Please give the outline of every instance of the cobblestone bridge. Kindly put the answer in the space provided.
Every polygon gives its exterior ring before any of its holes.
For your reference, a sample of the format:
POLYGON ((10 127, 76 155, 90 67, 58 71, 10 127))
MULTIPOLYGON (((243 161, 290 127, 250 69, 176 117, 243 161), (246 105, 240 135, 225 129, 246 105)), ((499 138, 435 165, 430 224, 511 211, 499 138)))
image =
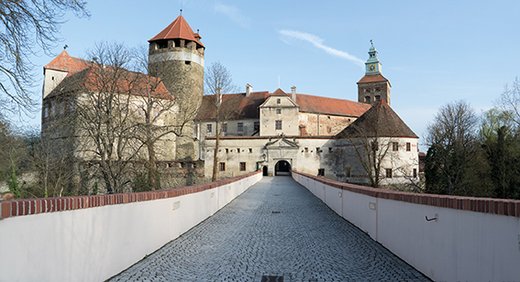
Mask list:
POLYGON ((381 246, 360 230, 337 215, 312 194, 288 177, 266 177, 235 200, 211 217, 112 279, 112 281, 353 281, 428 281, 423 275, 381 246))

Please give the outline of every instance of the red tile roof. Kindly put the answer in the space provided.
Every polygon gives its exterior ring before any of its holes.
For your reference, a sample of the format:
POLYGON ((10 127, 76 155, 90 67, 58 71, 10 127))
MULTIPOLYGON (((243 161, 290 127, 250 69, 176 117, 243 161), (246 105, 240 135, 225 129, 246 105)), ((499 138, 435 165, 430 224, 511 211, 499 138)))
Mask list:
POLYGON ((123 69, 116 69, 109 67, 104 68, 97 66, 93 66, 68 76, 46 97, 53 97, 64 94, 73 94, 99 92, 106 93, 116 93, 143 96, 150 95, 157 98, 166 99, 175 99, 169 93, 167 89, 159 78, 151 76, 141 73, 133 72, 123 69), (120 74, 113 74, 117 71, 120 74))
POLYGON ((348 100, 324 97, 302 94, 296 94, 296 104, 300 106, 300 111, 302 112, 319 113, 337 115, 352 116, 356 117, 360 116, 364 113, 370 108, 370 104, 361 103, 348 100))
POLYGON ((51 62, 44 66, 44 69, 49 69, 61 71, 68 72, 68 76, 78 72, 83 70, 89 66, 89 62, 79 58, 71 57, 65 49, 59 55, 54 58, 51 62))
POLYGON ((378 137, 397 137, 418 138, 418 137, 391 108, 384 98, 382 100, 373 106, 344 130, 337 134, 336 138, 355 138, 378 137))
MULTIPOLYGON (((269 95, 269 92, 266 91, 262 92, 252 92, 247 98, 245 93, 231 94, 222 94, 221 119, 227 120, 248 119, 259 119, 259 112, 258 108, 266 99, 269 95)), ((205 121, 214 120, 216 116, 216 108, 215 104, 217 100, 215 95, 204 95, 203 98, 202 103, 197 116, 195 119, 199 121, 205 121)))
MULTIPOLYGON (((223 102, 221 108, 222 113, 221 118, 229 120, 248 119, 259 119, 259 111, 258 107, 270 96, 291 96, 281 89, 277 89, 272 94, 266 91, 262 92, 254 92, 247 98, 245 93, 233 94, 223 94, 222 97, 223 102)), ((370 108, 370 105, 347 100, 323 97, 304 94, 296 94, 296 104, 299 105, 301 112, 317 113, 324 114, 348 116, 357 117, 361 115, 370 108)), ((204 95, 201 107, 195 120, 203 121, 212 120, 216 118, 215 95, 204 95)))
POLYGON ((372 75, 366 75, 364 76, 357 82, 358 84, 363 83, 383 82, 389 82, 383 75, 379 74, 376 74, 372 75))
POLYGON ((158 34, 148 41, 151 42, 160 40, 175 39, 183 39, 192 41, 196 42, 203 47, 205 46, 200 42, 201 37, 198 33, 194 33, 192 29, 182 15, 180 15, 169 25, 158 34))

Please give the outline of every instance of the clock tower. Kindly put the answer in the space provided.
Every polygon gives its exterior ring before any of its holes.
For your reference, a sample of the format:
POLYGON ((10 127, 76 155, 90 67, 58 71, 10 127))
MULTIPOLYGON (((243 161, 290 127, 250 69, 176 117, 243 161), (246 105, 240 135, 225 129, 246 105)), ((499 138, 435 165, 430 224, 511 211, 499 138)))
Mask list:
POLYGON ((373 44, 372 40, 370 40, 371 46, 368 53, 369 57, 365 64, 366 69, 364 77, 358 81, 358 102, 366 103, 371 104, 375 103, 383 99, 385 99, 390 106, 390 90, 391 86, 389 81, 381 74, 382 68, 377 55, 378 53, 373 44))

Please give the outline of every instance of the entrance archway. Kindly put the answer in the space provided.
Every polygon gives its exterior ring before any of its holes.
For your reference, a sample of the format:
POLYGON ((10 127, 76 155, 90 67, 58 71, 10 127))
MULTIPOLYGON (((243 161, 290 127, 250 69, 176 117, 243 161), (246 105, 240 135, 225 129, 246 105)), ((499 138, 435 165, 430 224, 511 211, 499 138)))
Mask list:
POLYGON ((291 174, 290 173, 291 166, 289 162, 284 160, 281 160, 277 162, 275 166, 275 175, 278 176, 283 175, 287 176, 291 174))

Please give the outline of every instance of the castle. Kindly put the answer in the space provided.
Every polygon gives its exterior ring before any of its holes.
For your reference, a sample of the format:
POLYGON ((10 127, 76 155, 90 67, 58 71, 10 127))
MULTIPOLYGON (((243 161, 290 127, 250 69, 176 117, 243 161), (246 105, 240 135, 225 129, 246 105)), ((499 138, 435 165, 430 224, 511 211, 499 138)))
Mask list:
MULTIPOLYGON (((204 176, 211 177, 214 164, 216 162, 219 177, 233 176, 261 169, 265 175, 287 174, 291 169, 316 175, 322 175, 333 179, 358 183, 387 185, 404 183, 418 178, 418 137, 399 117, 390 106, 390 81, 383 76, 376 49, 371 45, 364 75, 357 83, 358 87, 357 102, 298 93, 297 88, 293 86, 289 92, 279 89, 272 91, 254 91, 251 85, 247 84, 243 93, 213 93, 204 96, 204 46, 198 33, 194 33, 182 14, 149 41, 148 74, 131 74, 141 80, 137 87, 112 90, 141 98, 150 87, 141 87, 142 81, 158 81, 149 94, 159 100, 175 100, 175 106, 167 109, 167 114, 156 122, 166 127, 178 127, 182 120, 183 134, 164 134, 153 150, 160 152, 156 161, 187 163, 193 165, 203 163, 204 176)), ((62 142, 61 147, 70 147, 74 159, 95 161, 101 157, 78 149, 81 144, 93 143, 73 129, 65 130, 50 126, 57 120, 74 112, 82 97, 99 96, 104 92, 111 92, 86 82, 94 80, 95 74, 105 68, 92 67, 92 62, 72 57, 64 51, 44 67, 43 107, 42 114, 42 137, 62 142), (78 93, 72 99, 70 93, 78 93), (79 83, 84 87, 73 87, 79 83)), ((137 157, 145 158, 147 152, 140 152, 137 157)))

